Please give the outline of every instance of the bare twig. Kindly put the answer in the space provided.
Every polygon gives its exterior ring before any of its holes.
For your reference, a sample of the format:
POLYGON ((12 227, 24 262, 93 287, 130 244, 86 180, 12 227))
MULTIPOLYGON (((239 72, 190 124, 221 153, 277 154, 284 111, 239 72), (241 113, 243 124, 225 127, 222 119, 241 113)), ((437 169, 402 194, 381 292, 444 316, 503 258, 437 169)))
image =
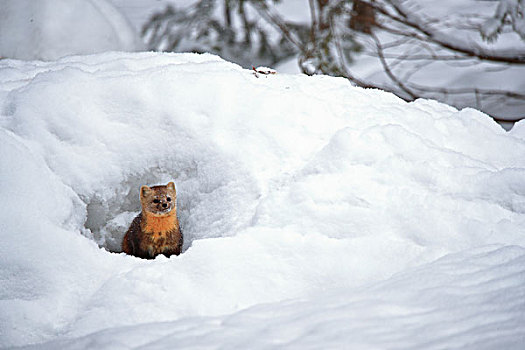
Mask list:
POLYGON ((513 50, 509 52, 495 52, 479 47, 462 45, 456 40, 452 39, 441 33, 432 31, 427 27, 422 25, 418 20, 402 8, 398 1, 384 0, 384 2, 389 4, 398 14, 398 16, 392 14, 374 2, 369 2, 377 11, 395 21, 415 30, 424 36, 427 41, 432 42, 440 46, 468 56, 477 58, 482 60, 495 62, 519 64, 525 64, 525 52, 513 50))
POLYGON ((252 4, 258 12, 262 16, 266 19, 268 23, 272 24, 277 27, 281 31, 288 41, 298 48, 300 51, 304 51, 304 46, 300 39, 296 37, 294 33, 288 29, 288 27, 283 19, 277 14, 272 12, 261 3, 255 2, 252 4))
POLYGON ((374 34, 371 34, 371 37, 375 40, 378 56, 385 72, 392 81, 403 91, 412 99, 417 98, 417 95, 412 92, 404 83, 397 78, 391 70, 383 54, 383 49, 379 40, 374 34))

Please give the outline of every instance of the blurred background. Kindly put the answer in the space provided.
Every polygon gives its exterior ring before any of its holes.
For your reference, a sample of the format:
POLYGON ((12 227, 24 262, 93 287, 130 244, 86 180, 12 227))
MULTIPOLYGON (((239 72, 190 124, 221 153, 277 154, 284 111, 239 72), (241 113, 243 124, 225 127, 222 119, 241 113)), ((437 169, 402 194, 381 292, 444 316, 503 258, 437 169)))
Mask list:
POLYGON ((389 91, 408 101, 420 98, 432 98, 459 108, 472 107, 483 111, 509 129, 514 121, 525 118, 525 31, 524 0, 215 0, 0 0, 0 57, 27 60, 55 60, 68 55, 97 53, 107 51, 127 51, 210 52, 247 68, 268 66, 282 73, 324 74, 345 77, 358 86, 389 91))

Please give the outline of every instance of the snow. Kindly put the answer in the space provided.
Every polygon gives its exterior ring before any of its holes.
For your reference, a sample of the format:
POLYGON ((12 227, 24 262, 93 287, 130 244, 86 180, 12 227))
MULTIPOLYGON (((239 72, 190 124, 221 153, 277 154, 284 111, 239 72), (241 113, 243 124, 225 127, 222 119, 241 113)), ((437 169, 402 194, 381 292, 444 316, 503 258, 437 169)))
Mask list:
MULTIPOLYGON (((158 12, 164 11, 168 5, 177 8, 186 8, 194 5, 199 0, 109 0, 112 4, 122 12, 131 22, 137 31, 140 32, 151 16, 158 12)), ((273 4, 278 12, 284 14, 289 21, 301 23, 305 21, 309 21, 310 16, 310 12, 307 0, 287 0, 273 4)), ((223 3, 219 2, 215 5, 222 11, 223 3)))
POLYGON ((37 1, 29 0, 4 0, 0 9, 0 57, 30 60, 34 59, 49 60, 54 60, 68 55, 98 53, 112 50, 119 51, 136 51, 143 48, 141 40, 126 18, 112 5, 104 0, 41 0, 37 1))
POLYGON ((523 248, 513 247, 489 247, 449 256, 436 262, 394 277, 390 280, 365 289, 353 290, 351 296, 343 294, 329 294, 318 300, 292 301, 256 306, 229 316, 213 317, 203 317, 178 321, 123 327, 101 331, 91 335, 70 340, 58 340, 38 347, 44 349, 71 348, 125 348, 145 347, 149 349, 192 348, 229 348, 267 349, 272 348, 311 349, 329 348, 412 349, 440 349, 444 348, 479 349, 520 349, 524 340, 522 324, 525 320, 522 282, 524 273, 525 255, 523 248))
POLYGON ((195 5, 194 4, 199 0, 109 0, 132 24, 137 32, 141 31, 145 23, 157 12, 164 11, 167 6, 171 6, 177 8, 195 5))
POLYGON ((524 343, 525 249, 525 123, 519 123, 507 133, 488 116, 473 109, 460 110, 428 99, 407 103, 391 94, 354 87, 342 78, 275 73, 258 80, 251 71, 208 54, 106 53, 96 55, 67 57, 53 62, 0 60, 0 196, 0 347, 29 346, 52 349, 97 348, 226 348, 428 348, 517 349, 524 343), (183 255, 146 261, 119 253, 120 242, 132 218, 139 210, 138 187, 166 183, 172 180, 177 184, 179 216, 186 237, 183 255))
POLYGON ((489 40, 493 40, 502 30, 503 24, 507 16, 511 18, 513 30, 525 40, 525 21, 520 13, 520 0, 501 0, 498 4, 494 17, 487 20, 480 29, 484 37, 488 38, 489 40))

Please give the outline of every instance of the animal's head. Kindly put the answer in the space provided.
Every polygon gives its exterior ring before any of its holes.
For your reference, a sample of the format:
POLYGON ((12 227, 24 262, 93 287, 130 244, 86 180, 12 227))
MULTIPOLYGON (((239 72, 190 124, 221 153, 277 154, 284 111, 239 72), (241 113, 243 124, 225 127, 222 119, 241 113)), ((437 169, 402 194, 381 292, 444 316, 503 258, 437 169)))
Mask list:
POLYGON ((143 210, 158 216, 169 215, 172 211, 175 212, 176 206, 176 191, 174 182, 170 182, 166 185, 154 186, 150 187, 146 186, 142 186, 140 190, 140 198, 143 210))

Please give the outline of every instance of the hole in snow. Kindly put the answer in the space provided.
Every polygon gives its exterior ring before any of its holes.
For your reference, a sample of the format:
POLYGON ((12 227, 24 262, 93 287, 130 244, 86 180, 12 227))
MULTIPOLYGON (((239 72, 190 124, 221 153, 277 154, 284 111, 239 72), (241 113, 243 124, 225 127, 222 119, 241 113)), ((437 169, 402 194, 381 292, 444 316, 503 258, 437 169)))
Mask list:
MULTIPOLYGON (((107 191, 95 193, 92 197, 87 200, 87 215, 85 226, 91 233, 92 238, 96 241, 98 245, 112 252, 121 252, 121 243, 125 233, 135 216, 140 212, 141 208, 139 197, 139 190, 141 185, 155 185, 164 184, 170 181, 176 181, 179 176, 176 174, 170 176, 167 172, 157 168, 147 170, 144 174, 131 176, 117 187, 107 191)), ((178 200, 178 214, 180 220, 182 210, 180 200, 178 200)))
POLYGON ((173 169, 156 167, 131 176, 114 188, 105 188, 95 193, 90 198, 82 198, 87 205, 87 213, 84 234, 97 242, 99 246, 111 252, 121 252, 121 242, 134 217, 140 212, 139 188, 143 185, 158 185, 174 181, 177 189, 177 212, 184 238, 184 251, 188 248, 194 239, 209 238, 234 235, 239 229, 247 226, 251 222, 260 192, 252 177, 243 172, 238 165, 226 162, 215 156, 212 161, 188 162, 177 171, 173 169))

